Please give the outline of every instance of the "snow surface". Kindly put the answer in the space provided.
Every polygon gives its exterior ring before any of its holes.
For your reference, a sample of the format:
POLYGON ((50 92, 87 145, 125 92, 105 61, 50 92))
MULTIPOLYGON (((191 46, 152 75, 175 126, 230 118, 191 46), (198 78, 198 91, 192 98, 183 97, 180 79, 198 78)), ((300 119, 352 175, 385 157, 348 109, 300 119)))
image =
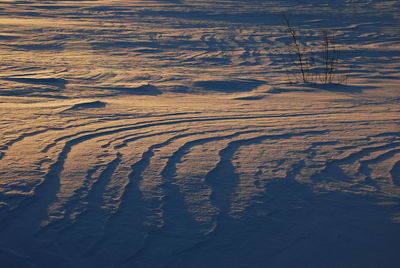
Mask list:
POLYGON ((0 1, 0 267, 400 267, 400 94, 400 5, 399 1, 375 0, 299 1, 235 0, 214 1, 202 0, 149 1, 131 0, 94 0, 90 1, 0 1), (288 83, 285 69, 288 35, 280 13, 288 13, 294 25, 299 26, 306 36, 316 36, 322 29, 335 30, 340 48, 342 63, 351 70, 348 84, 319 86, 288 83))

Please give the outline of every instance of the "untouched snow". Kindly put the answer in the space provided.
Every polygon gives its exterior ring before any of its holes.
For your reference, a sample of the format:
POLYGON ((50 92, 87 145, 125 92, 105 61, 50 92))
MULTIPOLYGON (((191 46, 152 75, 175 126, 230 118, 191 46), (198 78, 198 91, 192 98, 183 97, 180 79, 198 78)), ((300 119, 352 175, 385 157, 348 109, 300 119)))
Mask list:
POLYGON ((400 4, 396 1, 264 1, 260 0, 244 1, 138 1, 106 0, 100 1, 0 1, 0 135, 0 267, 399 267, 400 215, 400 4), (311 86, 288 83, 285 68, 288 36, 280 15, 283 11, 290 14, 293 24, 300 27, 306 35, 315 35, 323 29, 335 30, 344 66, 352 70, 346 85, 311 86))

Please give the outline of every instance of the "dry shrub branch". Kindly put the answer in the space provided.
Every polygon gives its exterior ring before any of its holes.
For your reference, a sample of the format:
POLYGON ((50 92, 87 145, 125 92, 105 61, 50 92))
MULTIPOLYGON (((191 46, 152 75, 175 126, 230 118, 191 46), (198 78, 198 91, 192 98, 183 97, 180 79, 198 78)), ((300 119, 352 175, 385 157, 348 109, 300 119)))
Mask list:
POLYGON ((342 84, 347 82, 348 78, 348 72, 343 68, 339 70, 340 60, 340 52, 335 42, 335 34, 327 31, 321 31, 320 38, 316 49, 311 46, 309 40, 303 35, 299 34, 291 24, 287 14, 281 14, 285 23, 290 37, 290 41, 287 44, 289 59, 286 68, 289 81, 292 83, 293 79, 297 82, 321 84, 342 84))

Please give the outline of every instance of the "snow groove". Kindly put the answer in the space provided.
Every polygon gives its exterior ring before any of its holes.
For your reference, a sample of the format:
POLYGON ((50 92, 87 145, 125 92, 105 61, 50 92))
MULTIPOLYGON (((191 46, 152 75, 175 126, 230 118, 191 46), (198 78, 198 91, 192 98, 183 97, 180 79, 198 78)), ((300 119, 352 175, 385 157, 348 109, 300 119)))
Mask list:
POLYGON ((397 186, 400 186, 400 160, 399 159, 393 166, 390 171, 390 173, 392 180, 393 184, 397 186))
POLYGON ((83 256, 87 254, 91 251, 98 241, 102 239, 104 234, 104 225, 108 218, 112 215, 112 211, 107 210, 104 206, 103 194, 108 184, 113 173, 121 161, 121 156, 118 152, 114 160, 107 164, 106 168, 101 173, 97 181, 93 184, 92 189, 87 196, 87 206, 72 224, 63 227, 57 232, 60 236, 60 244, 68 251, 70 255, 74 256, 78 255, 83 256), (89 237, 92 239, 87 239, 89 237))
POLYGON ((380 189, 380 187, 375 181, 371 179, 368 165, 381 161, 391 157, 399 151, 396 148, 400 146, 400 142, 392 142, 381 145, 374 145, 373 143, 366 146, 355 152, 353 152, 342 158, 332 160, 327 162, 323 170, 312 175, 311 179, 316 182, 323 180, 324 181, 330 181, 335 182, 341 181, 349 184, 353 187, 359 188, 361 184, 369 187, 369 191, 375 191, 380 189), (372 159, 367 159, 377 152, 381 152, 381 150, 385 152, 372 159), (389 150, 394 148, 394 150, 389 150))

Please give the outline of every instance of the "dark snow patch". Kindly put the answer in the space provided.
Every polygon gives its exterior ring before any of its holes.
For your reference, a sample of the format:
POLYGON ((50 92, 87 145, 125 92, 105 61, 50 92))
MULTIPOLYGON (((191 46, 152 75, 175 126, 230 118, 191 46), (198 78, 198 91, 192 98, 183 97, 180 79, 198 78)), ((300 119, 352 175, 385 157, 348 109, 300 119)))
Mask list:
POLYGON ((264 98, 266 96, 264 95, 257 95, 253 96, 245 96, 233 98, 236 100, 259 100, 264 98))
POLYGON ((187 86, 181 85, 175 85, 171 86, 166 86, 166 89, 171 92, 178 93, 187 93, 189 92, 189 88, 187 86))
POLYGON ((0 36, 0 40, 14 40, 20 38, 19 36, 7 35, 1 34, 0 36))
POLYGON ((362 86, 343 84, 329 83, 327 84, 308 84, 303 86, 305 86, 318 89, 329 91, 339 92, 356 93, 361 93, 363 90, 377 88, 373 86, 362 86))
POLYGON ((194 87, 206 90, 224 92, 234 92, 251 91, 255 89, 261 85, 266 83, 263 81, 251 79, 238 79, 236 80, 225 80, 227 81, 221 80, 199 81, 194 82, 194 87))
POLYGON ((106 103, 101 101, 95 101, 91 102, 87 102, 81 103, 76 104, 69 108, 63 111, 80 110, 85 109, 98 108, 102 108, 106 106, 106 103))
POLYGON ((68 81, 64 79, 56 78, 36 78, 16 77, 10 77, 8 78, 3 78, 2 80, 28 84, 41 85, 54 86, 60 88, 65 88, 65 85, 68 84, 68 81))
POLYGON ((36 86, 22 87, 17 87, 9 89, 1 89, 0 87, 0 96, 24 97, 44 97, 49 98, 64 99, 69 98, 59 93, 62 89, 58 87, 54 87, 43 85, 38 85, 36 86))
POLYGON ((136 95, 151 95, 153 96, 162 94, 162 91, 161 91, 155 86, 148 84, 144 85, 143 85, 136 87, 101 87, 100 89, 112 90, 113 91, 119 93, 131 94, 136 95))
POLYGON ((271 89, 267 91, 267 93, 274 94, 286 93, 291 92, 312 92, 316 91, 314 89, 300 88, 271 88, 271 89))

